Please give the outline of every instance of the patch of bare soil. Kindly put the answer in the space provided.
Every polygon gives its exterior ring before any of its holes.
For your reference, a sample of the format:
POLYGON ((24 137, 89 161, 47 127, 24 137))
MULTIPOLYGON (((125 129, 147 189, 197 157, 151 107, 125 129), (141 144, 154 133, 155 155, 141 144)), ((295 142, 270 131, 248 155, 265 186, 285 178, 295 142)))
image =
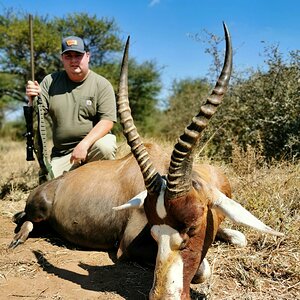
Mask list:
POLYGON ((114 263, 109 253, 94 251, 81 250, 64 245, 63 241, 49 233, 43 238, 36 237, 30 238, 22 245, 13 250, 6 250, 9 244, 13 235, 14 225, 9 218, 0 215, 1 230, 0 243, 0 266, 1 278, 0 278, 1 290, 0 299, 143 299, 147 297, 147 292, 150 288, 152 274, 150 270, 145 269, 138 265, 125 263, 114 263))
POLYGON ((4 216, 0 216, 1 231, 0 240, 0 288, 1 290, 0 299, 147 299, 147 294, 151 287, 152 273, 150 269, 143 268, 137 264, 113 262, 113 256, 106 252, 82 250, 70 247, 52 233, 47 233, 43 238, 37 237, 29 238, 25 244, 19 246, 13 250, 6 250, 13 236, 14 226, 10 219, 4 216))

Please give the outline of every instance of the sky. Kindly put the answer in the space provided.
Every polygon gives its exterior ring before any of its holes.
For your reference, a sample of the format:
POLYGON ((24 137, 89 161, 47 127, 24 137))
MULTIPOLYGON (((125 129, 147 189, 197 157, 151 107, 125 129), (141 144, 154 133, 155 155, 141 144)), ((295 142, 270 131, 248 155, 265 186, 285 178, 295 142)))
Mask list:
POLYGON ((168 95, 173 81, 188 78, 197 78, 207 76, 209 66, 212 62, 212 57, 204 52, 207 44, 200 41, 207 38, 206 31, 223 37, 222 21, 226 23, 231 35, 234 51, 234 68, 242 70, 250 67, 256 68, 264 63, 262 55, 264 46, 278 44, 281 52, 285 54, 292 50, 300 49, 300 0, 231 0, 226 1, 222 0, 207 1, 197 0, 85 0, 81 1, 57 0, 46 1, 30 0, 12 0, 6 1, 0 0, 0 11, 9 8, 19 11, 36 15, 52 17, 62 17, 74 13, 86 13, 92 16, 114 18, 121 31, 121 38, 125 41, 129 34, 131 38, 130 55, 140 63, 148 60, 155 61, 161 69, 163 87, 162 98, 168 95), (198 36, 200 40, 193 37, 198 36))

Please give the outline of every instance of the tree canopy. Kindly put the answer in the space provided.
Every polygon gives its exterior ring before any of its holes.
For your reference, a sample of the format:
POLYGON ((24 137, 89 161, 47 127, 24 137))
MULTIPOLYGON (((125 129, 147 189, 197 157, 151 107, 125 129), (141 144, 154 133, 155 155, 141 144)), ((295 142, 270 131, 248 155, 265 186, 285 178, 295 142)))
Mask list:
MULTIPOLYGON (((265 48, 265 65, 256 70, 252 70, 246 78, 235 71, 234 78, 230 83, 230 87, 218 111, 203 136, 202 143, 206 145, 204 153, 212 157, 217 157, 229 160, 232 156, 234 147, 238 146, 246 152, 249 146, 259 151, 267 160, 287 158, 291 159, 300 158, 300 51, 291 51, 285 60, 277 45, 272 45, 265 48)), ((168 109, 165 114, 167 122, 165 127, 167 135, 174 140, 190 122, 192 116, 197 113, 206 96, 211 88, 205 81, 191 80, 183 80, 174 83, 168 109)))

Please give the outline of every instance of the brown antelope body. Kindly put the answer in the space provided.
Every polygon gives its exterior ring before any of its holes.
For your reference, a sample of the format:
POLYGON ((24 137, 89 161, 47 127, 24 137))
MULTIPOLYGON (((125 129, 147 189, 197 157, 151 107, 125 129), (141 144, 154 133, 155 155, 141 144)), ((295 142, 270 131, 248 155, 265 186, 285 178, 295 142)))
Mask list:
MULTIPOLYGON (((127 77, 128 77, 128 56, 129 38, 126 45, 121 71, 118 101, 118 109, 124 133, 133 153, 114 161, 100 161, 87 164, 38 187, 29 195, 24 212, 17 214, 18 231, 10 247, 15 247, 20 243, 25 241, 34 224, 42 220, 47 220, 55 230, 72 243, 89 248, 108 249, 118 245, 118 256, 145 262, 155 263, 154 280, 149 299, 190 299, 190 282, 200 282, 209 275, 209 265, 204 258, 217 233, 224 233, 219 226, 226 215, 235 221, 268 233, 281 235, 260 221, 231 199, 231 189, 227 178, 217 169, 210 165, 193 165, 193 154, 203 130, 221 102, 229 81, 232 65, 232 53, 229 33, 225 25, 226 51, 223 69, 214 89, 206 102, 178 140, 171 155, 167 153, 156 145, 144 145, 141 140, 134 125, 129 106, 127 77)), ((231 231, 225 233, 229 236, 240 237, 231 231)))

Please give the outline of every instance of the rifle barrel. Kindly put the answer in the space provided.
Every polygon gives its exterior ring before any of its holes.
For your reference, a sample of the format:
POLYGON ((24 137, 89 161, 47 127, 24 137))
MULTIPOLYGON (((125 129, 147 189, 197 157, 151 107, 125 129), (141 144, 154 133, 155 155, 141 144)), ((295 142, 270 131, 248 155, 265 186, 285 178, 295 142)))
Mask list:
POLYGON ((31 77, 32 81, 35 81, 35 77, 34 62, 34 49, 33 44, 34 46, 33 35, 33 17, 30 13, 29 18, 29 22, 30 40, 30 57, 31 73, 31 77))

